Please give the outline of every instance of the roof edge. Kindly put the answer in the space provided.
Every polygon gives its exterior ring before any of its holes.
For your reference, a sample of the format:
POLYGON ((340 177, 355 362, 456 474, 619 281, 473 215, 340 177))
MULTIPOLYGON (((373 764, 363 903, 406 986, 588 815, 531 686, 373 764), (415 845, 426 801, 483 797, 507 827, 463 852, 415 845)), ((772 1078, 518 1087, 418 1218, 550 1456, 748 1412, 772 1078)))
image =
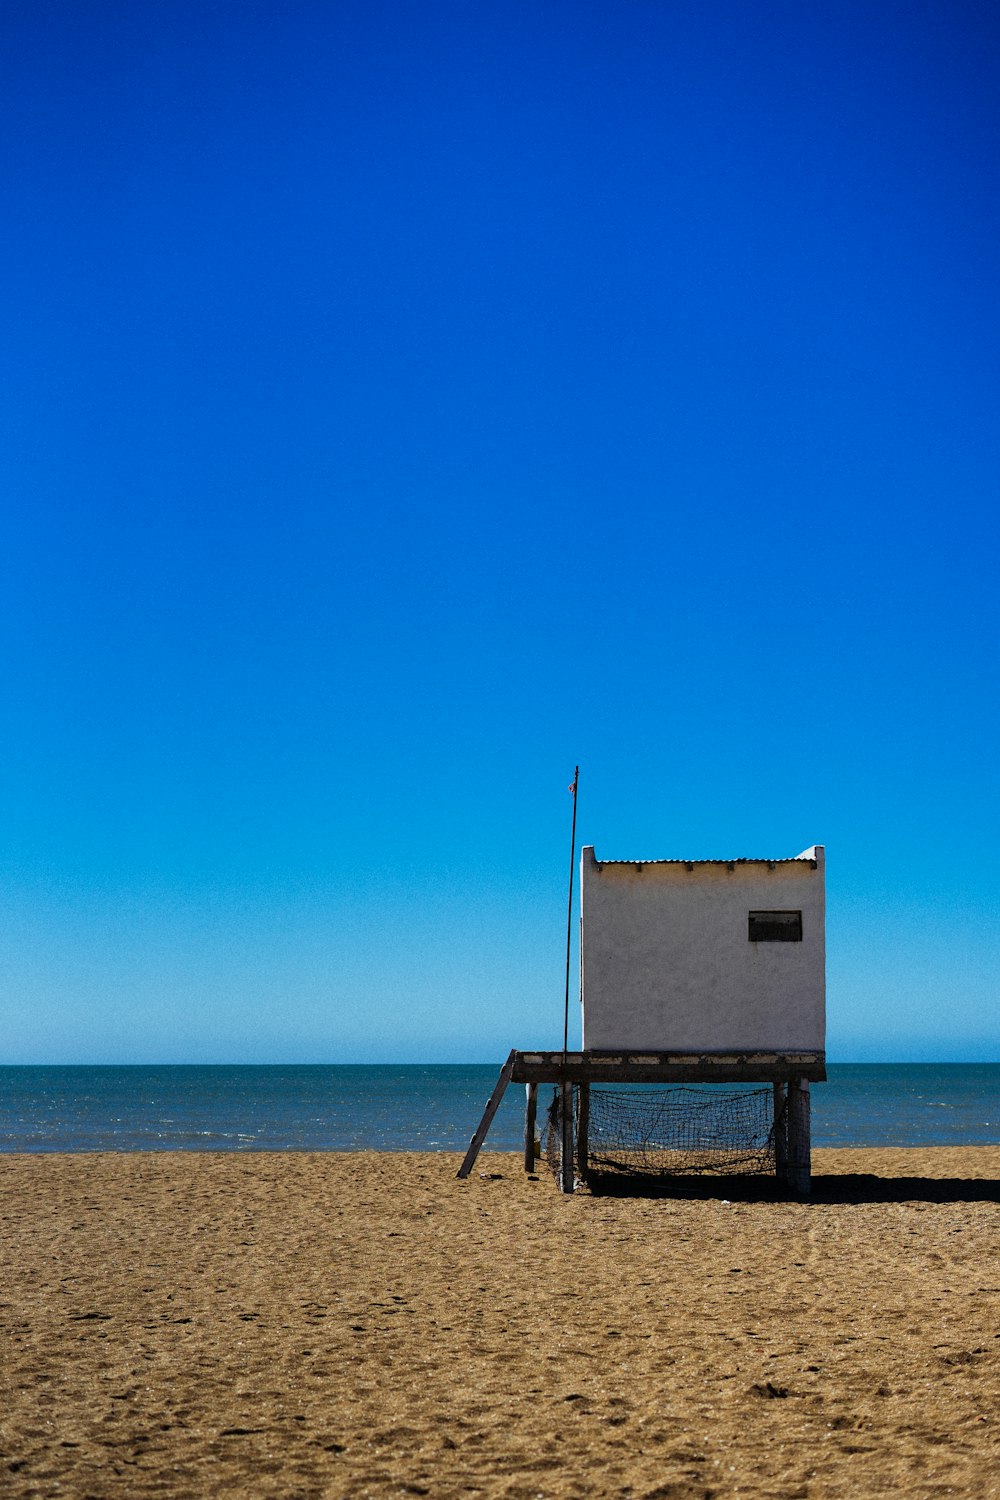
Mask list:
POLYGON ((778 864, 795 863, 806 863, 816 868, 825 863, 825 845, 813 845, 795 856, 735 856, 728 858, 708 858, 686 859, 681 857, 642 859, 619 859, 597 858, 594 846, 583 846, 581 853, 583 860, 589 855, 591 863, 601 867, 606 865, 635 867, 640 869, 647 865, 683 865, 689 868, 704 865, 731 867, 737 865, 759 864, 771 867, 778 864))

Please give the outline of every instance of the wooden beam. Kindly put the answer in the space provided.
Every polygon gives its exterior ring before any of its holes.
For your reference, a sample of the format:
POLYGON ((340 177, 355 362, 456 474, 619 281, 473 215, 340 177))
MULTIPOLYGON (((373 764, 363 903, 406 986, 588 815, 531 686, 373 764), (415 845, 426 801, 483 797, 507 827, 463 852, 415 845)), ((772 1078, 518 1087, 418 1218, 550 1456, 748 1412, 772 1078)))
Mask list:
POLYGON ((561 1192, 572 1194, 575 1187, 574 1113, 574 1089, 572 1084, 566 1084, 560 1091, 560 1127, 561 1131, 560 1170, 559 1186, 561 1192))
POLYGON ((512 1050, 502 1068, 496 1085, 487 1103, 482 1117, 457 1175, 459 1179, 467 1178, 477 1157, 509 1083, 513 1075, 516 1052, 512 1050))
POLYGON ((798 1078, 822 1082, 826 1076, 824 1052, 714 1053, 623 1052, 619 1053, 569 1053, 564 1067, 561 1052, 519 1052, 515 1054, 513 1080, 517 1082, 559 1083, 564 1076, 571 1083, 600 1083, 789 1082, 798 1078))
POLYGON ((588 1170, 589 1142, 589 1119, 590 1083, 580 1083, 579 1088, 579 1101, 577 1127, 577 1159, 578 1171, 581 1178, 586 1178, 588 1170))
POLYGON ((773 1121, 775 1160, 775 1177, 779 1185, 787 1187, 788 1145, 787 1099, 787 1084, 777 1081, 773 1086, 773 1121))
POLYGON ((805 1196, 811 1192, 811 1133, 809 1080, 804 1078, 798 1078, 789 1084, 786 1114, 788 1125, 788 1158, 786 1172, 787 1185, 795 1193, 805 1196))
POLYGON ((525 1127, 524 1134, 524 1167, 526 1172, 532 1173, 536 1171, 535 1140, 538 1084, 530 1082, 525 1085, 526 1093, 525 1127))

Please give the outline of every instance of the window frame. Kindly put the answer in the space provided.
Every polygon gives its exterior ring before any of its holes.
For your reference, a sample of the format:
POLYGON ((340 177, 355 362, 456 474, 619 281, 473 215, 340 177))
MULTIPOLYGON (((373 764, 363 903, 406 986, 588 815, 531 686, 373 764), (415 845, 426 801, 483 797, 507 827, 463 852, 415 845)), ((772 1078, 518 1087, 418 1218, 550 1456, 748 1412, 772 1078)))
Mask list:
POLYGON ((760 909, 748 911, 748 941, 755 944, 762 942, 801 942, 803 938, 803 915, 801 909, 760 909), (797 918, 797 923, 793 922, 784 923, 780 921, 773 923, 770 931, 755 934, 754 927, 755 921, 766 923, 767 918, 789 918, 797 918))

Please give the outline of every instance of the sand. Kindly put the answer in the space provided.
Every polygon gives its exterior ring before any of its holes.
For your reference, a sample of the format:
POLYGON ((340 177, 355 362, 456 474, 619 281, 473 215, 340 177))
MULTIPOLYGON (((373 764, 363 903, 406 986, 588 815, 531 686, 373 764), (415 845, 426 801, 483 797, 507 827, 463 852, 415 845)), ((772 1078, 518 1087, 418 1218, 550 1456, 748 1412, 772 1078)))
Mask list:
POLYGON ((456 1182, 457 1156, 404 1154, 119 1154, 0 1156, 0 1494, 6 1497, 283 1496, 755 1496, 1000 1496, 1000 1146, 954 1150, 816 1151, 814 1201, 559 1196, 550 1177, 527 1179, 516 1156, 483 1154, 469 1182, 456 1182))

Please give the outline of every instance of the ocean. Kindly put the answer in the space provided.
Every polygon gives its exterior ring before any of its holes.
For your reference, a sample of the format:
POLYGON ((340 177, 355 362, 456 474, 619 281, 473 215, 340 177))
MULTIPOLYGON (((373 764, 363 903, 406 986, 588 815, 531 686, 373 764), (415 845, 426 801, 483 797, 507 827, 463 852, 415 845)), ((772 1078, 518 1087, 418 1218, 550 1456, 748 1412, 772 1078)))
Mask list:
MULTIPOLYGON (((0 1152, 156 1151, 161 1150, 377 1150, 464 1151, 498 1075, 498 1065, 0 1066, 0 1152)), ((829 1065, 829 1082, 812 1086, 813 1146, 949 1146, 1000 1143, 1000 1064, 829 1065)), ((487 1139, 487 1149, 515 1150, 522 1144, 524 1088, 511 1085, 487 1139)), ((539 1089, 540 1115, 552 1094, 539 1089)))

